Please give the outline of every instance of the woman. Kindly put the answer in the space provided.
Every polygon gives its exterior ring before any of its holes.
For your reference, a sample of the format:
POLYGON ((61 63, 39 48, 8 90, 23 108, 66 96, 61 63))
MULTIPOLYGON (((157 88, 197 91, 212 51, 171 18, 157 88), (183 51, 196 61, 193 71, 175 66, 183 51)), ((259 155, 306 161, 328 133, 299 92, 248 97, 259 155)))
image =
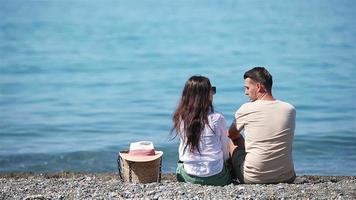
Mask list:
POLYGON ((205 185, 216 185, 223 186, 231 183, 231 177, 229 171, 225 166, 225 162, 229 157, 229 139, 227 136, 227 128, 226 121, 222 114, 215 112, 212 103, 216 88, 212 87, 208 78, 201 76, 193 76, 186 81, 179 104, 173 116, 173 124, 172 132, 175 131, 180 138, 179 153, 179 161, 177 169, 177 177, 178 181, 185 182, 197 183, 205 185))

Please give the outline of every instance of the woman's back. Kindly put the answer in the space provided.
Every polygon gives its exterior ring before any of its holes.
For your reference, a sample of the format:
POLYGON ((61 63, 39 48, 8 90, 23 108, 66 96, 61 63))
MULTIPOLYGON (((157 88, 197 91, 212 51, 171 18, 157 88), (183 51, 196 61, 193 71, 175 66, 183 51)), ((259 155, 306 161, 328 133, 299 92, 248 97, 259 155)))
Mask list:
POLYGON ((186 144, 184 140, 184 136, 180 134, 179 157, 180 161, 182 161, 185 169, 188 173, 192 175, 204 177, 211 176, 217 174, 222 170, 225 160, 228 159, 228 140, 226 129, 226 121, 222 114, 214 112, 215 113, 209 113, 208 117, 209 125, 206 125, 201 135, 199 146, 199 151, 191 151, 188 146, 184 151, 186 144))

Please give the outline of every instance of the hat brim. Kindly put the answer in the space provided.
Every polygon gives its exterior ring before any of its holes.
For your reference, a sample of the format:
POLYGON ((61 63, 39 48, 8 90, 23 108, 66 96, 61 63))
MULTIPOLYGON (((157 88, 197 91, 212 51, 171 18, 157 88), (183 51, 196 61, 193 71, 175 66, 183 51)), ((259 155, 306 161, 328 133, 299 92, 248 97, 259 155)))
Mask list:
POLYGON ((135 162, 147 162, 155 160, 161 157, 162 157, 163 153, 162 151, 155 151, 155 155, 147 156, 136 156, 138 155, 133 156, 128 154, 128 151, 120 151, 119 154, 122 159, 135 162))

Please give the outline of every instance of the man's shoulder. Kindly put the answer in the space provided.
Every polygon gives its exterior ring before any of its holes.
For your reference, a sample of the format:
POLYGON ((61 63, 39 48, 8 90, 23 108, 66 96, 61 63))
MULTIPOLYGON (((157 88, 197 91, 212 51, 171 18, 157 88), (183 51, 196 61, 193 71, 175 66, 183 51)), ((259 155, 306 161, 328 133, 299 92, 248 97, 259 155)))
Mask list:
POLYGON ((243 103, 240 107, 241 108, 248 108, 249 107, 257 105, 256 104, 256 102, 247 102, 243 103))
POLYGON ((255 107, 258 106, 258 103, 256 102, 246 102, 244 103, 240 106, 238 110, 244 110, 253 108, 257 108, 255 107))
POLYGON ((248 102, 241 104, 241 105, 237 110, 236 112, 240 112, 247 109, 252 106, 252 103, 254 102, 248 102))
POLYGON ((256 110, 258 110, 257 105, 256 107, 255 102, 245 102, 247 103, 243 103, 236 111, 235 114, 235 118, 237 118, 237 116, 245 115, 249 113, 254 112, 256 110))
POLYGON ((291 104, 287 102, 280 100, 273 100, 275 101, 268 102, 264 101, 260 101, 248 102, 242 104, 237 111, 238 112, 247 112, 257 110, 262 110, 266 107, 264 106, 271 106, 277 109, 289 110, 290 111, 295 111, 295 107, 291 104))
POLYGON ((284 108, 288 110, 292 110, 295 111, 295 107, 291 104, 287 102, 281 100, 277 100, 280 105, 284 108))

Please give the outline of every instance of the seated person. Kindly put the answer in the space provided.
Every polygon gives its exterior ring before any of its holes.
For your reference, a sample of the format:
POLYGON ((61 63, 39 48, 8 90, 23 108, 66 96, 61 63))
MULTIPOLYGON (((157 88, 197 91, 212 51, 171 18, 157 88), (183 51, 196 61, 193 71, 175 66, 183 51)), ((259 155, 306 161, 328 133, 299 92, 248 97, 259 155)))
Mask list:
POLYGON ((216 87, 212 87, 208 78, 201 76, 193 76, 186 81, 179 104, 174 114, 173 119, 174 124, 171 133, 175 130, 180 139, 179 152, 179 161, 177 169, 177 180, 181 182, 187 182, 205 185, 212 185, 223 186, 231 183, 231 178, 229 170, 225 167, 225 162, 229 157, 229 144, 230 140, 227 136, 227 130, 226 121, 222 114, 215 112, 212 104, 213 100, 213 95, 216 91, 216 87))

